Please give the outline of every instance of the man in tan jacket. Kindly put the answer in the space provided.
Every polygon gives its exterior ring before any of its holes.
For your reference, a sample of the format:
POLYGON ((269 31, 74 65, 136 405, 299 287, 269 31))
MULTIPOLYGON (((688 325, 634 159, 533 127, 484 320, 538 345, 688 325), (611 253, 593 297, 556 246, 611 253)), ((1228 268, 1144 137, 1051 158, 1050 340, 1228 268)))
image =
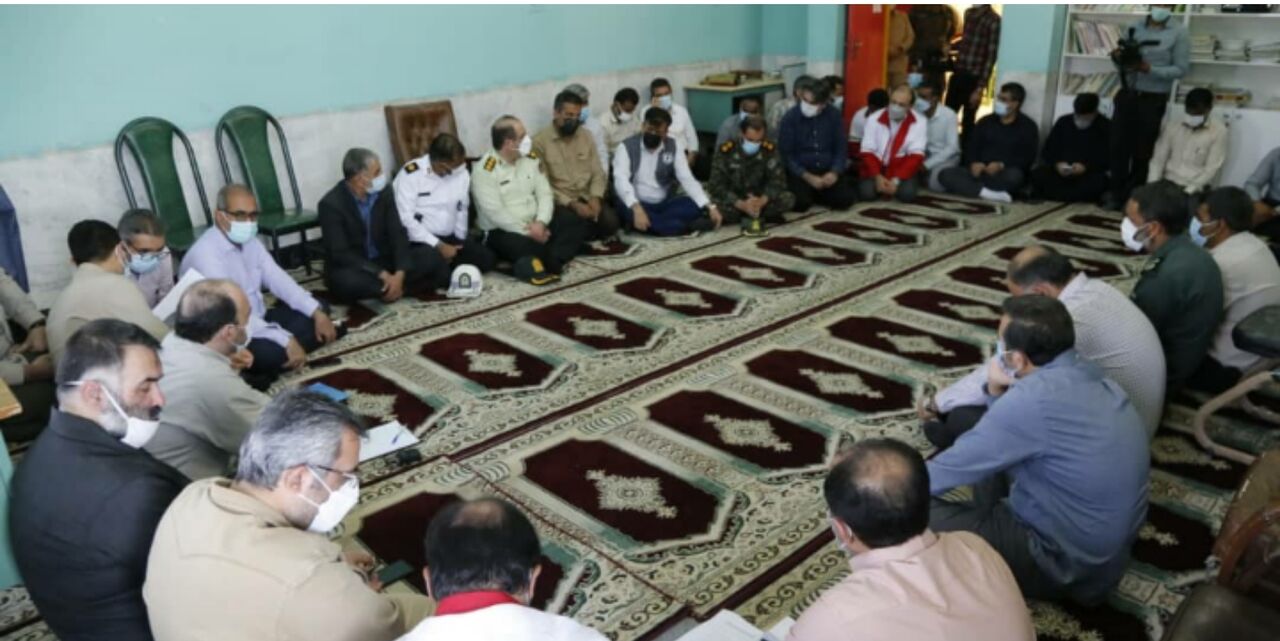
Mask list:
POLYGON ((283 392, 267 405, 241 448, 236 479, 213 478, 194 483, 175 500, 159 524, 151 551, 143 593, 156 641, 194 641, 323 639, 327 641, 390 641, 404 634, 432 611, 433 603, 421 595, 384 595, 376 578, 368 577, 374 560, 364 553, 346 553, 326 536, 358 502, 359 419, 347 408, 315 393, 299 389, 283 392))
POLYGON ((601 165, 593 135, 581 125, 581 115, 584 108, 583 98, 567 89, 555 97, 552 123, 532 138, 533 152, 542 159, 544 171, 552 188, 556 208, 570 211, 587 223, 589 239, 607 239, 617 234, 619 223, 617 214, 604 203, 608 177, 601 165))

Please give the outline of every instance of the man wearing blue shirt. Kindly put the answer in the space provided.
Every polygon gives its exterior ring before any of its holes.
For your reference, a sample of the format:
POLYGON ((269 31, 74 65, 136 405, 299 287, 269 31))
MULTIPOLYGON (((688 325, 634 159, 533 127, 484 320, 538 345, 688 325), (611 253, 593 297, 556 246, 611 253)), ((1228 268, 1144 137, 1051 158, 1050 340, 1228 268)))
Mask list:
POLYGON ((815 203, 837 210, 848 209, 856 200, 855 188, 844 175, 848 161, 846 137, 840 110, 828 105, 831 97, 831 87, 823 81, 816 81, 800 89, 800 102, 783 116, 780 127, 779 148, 786 163, 789 191, 796 195, 794 211, 805 211, 815 203))
POLYGON ((1076 354, 1073 322, 1064 304, 1048 296, 1028 295, 1006 299, 999 331, 1000 341, 987 377, 988 410, 978 424, 928 464, 934 501, 930 526, 937 531, 973 530, 1006 558, 1026 598, 1069 598, 1088 605, 1100 602, 1122 577, 1134 541, 1147 512, 1149 457, 1147 439, 1141 418, 1120 387, 1076 354), (956 504, 935 497, 963 485, 974 485, 973 502, 956 504))

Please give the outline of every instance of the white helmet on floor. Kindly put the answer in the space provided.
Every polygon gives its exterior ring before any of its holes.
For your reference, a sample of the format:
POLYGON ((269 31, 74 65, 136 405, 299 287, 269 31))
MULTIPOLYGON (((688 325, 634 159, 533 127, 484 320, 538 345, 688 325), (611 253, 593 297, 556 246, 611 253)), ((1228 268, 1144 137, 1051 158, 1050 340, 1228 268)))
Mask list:
POLYGON ((451 283, 447 295, 450 298, 475 297, 480 295, 483 285, 481 273, 474 265, 464 264, 454 269, 451 279, 451 283))

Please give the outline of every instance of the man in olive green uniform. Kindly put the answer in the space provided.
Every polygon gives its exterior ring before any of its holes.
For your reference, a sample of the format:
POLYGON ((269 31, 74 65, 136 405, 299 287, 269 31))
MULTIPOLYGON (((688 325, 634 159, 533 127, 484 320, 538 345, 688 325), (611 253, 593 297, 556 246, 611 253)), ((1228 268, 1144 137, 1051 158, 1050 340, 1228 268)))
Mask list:
POLYGON ((1134 190, 1127 204, 1121 237, 1130 249, 1138 251, 1144 248, 1150 253, 1132 295, 1134 302, 1147 316, 1159 335, 1166 357, 1168 396, 1180 389, 1196 370, 1207 353, 1223 315, 1224 293, 1220 270, 1210 254, 1194 244, 1187 234, 1189 216, 1185 196, 1181 189, 1171 183, 1161 182, 1146 185, 1134 190))
POLYGON ((579 95, 567 90, 555 96, 553 122, 533 137, 533 153, 540 158, 551 186, 557 211, 566 211, 582 219, 588 229, 588 238, 607 239, 617 234, 619 224, 616 213, 603 202, 608 180, 598 155, 598 149, 591 132, 580 125, 583 101, 579 95))
POLYGON ((492 149, 481 157, 472 178, 472 195, 478 211, 478 227, 485 232, 485 243, 502 259, 511 262, 517 278, 539 285, 552 281, 574 257, 583 243, 587 229, 582 218, 566 209, 555 211, 552 189, 540 166, 539 156, 532 150, 532 141, 521 121, 508 114, 498 119, 491 128, 492 149))
POLYGON ((784 164, 774 144, 766 139, 766 122, 760 115, 753 115, 745 118, 740 125, 741 141, 730 140, 720 145, 713 160, 711 176, 707 186, 710 196, 724 214, 725 223, 740 222, 744 230, 752 234, 762 233, 761 223, 777 224, 783 222, 783 213, 791 210, 794 205, 794 195, 787 190, 784 164))

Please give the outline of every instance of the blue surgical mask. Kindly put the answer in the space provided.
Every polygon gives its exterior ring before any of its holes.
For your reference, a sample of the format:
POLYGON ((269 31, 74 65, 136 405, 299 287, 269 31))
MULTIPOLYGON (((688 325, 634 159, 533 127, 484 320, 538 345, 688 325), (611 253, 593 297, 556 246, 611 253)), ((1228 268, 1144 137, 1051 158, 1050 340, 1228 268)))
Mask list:
POLYGON ((665 110, 671 110, 673 103, 673 99, 670 94, 659 97, 659 107, 665 110))
POLYGON ((1204 224, 1202 224, 1198 217, 1192 216, 1190 224, 1190 236, 1194 243, 1199 246, 1204 247, 1210 238, 1217 233, 1215 225, 1215 231, 1206 233, 1204 224))
POLYGON ((927 112, 933 105, 927 100, 923 98, 917 98, 914 104, 915 110, 923 114, 927 112))
POLYGON ((761 148, 762 143, 758 141, 743 140, 742 145, 742 150, 748 155, 754 155, 758 153, 761 148))
POLYGON ((997 116, 1002 117, 1007 116, 1009 112, 1009 108, 1008 104, 1002 101, 996 101, 993 105, 993 111, 997 116))
POLYGON ((1153 7, 1150 11, 1150 17, 1154 22, 1163 23, 1170 19, 1172 13, 1170 9, 1163 7, 1153 7))
POLYGON ((908 85, 913 89, 918 88, 922 83, 923 79, 923 75, 917 72, 913 72, 908 74, 907 81, 908 85))
POLYGON ((583 106, 580 113, 579 121, 585 123, 589 119, 590 115, 590 110, 588 106, 583 106))
POLYGON ((154 270, 160 263, 162 257, 154 252, 149 254, 136 254, 130 256, 128 267, 134 273, 138 275, 144 275, 154 270))
POLYGON ((227 236, 230 241, 238 245, 242 245, 248 242, 257 236, 258 230, 257 222, 241 221, 231 221, 230 227, 227 236))
POLYGON ((738 115, 739 117, 739 122, 745 121, 751 114, 747 112, 743 111, 740 111, 738 115))
POLYGON ((371 182, 370 193, 380 193, 386 188, 388 180, 386 174, 383 173, 374 178, 371 182))

